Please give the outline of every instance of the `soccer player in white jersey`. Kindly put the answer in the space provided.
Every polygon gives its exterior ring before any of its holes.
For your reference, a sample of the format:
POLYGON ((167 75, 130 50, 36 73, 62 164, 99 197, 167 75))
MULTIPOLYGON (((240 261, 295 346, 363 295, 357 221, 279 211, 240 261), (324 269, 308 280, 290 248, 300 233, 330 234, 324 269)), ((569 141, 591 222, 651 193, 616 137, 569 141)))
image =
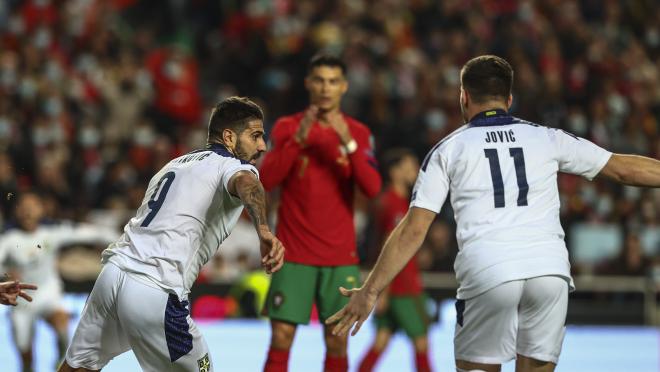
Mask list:
POLYGON ((268 273, 278 271, 283 262, 284 248, 267 226, 265 194, 254 165, 259 156, 267 150, 264 140, 263 114, 259 106, 246 98, 231 97, 216 105, 210 117, 207 148, 171 160, 150 181, 142 204, 124 229, 124 235, 103 252, 104 267, 90 295, 60 372, 100 370, 115 356, 132 349, 144 371, 183 371, 208 372, 213 370, 206 342, 190 316, 187 297, 200 269, 214 254, 222 242, 230 233, 245 206, 257 231, 261 246, 262 264, 268 273))
POLYGON ((390 235, 373 270, 361 288, 340 291, 352 300, 326 322, 337 324, 333 330, 336 334, 356 333, 374 306, 378 295, 416 252, 449 193, 455 214, 459 252, 454 265, 459 286, 457 294, 457 322, 454 341, 454 351, 457 371, 500 371, 501 364, 516 358, 516 371, 553 371, 558 360, 564 335, 568 293, 573 288, 567 251, 559 218, 559 197, 556 178, 558 172, 577 174, 589 179, 600 175, 628 185, 660 187, 660 161, 640 156, 613 154, 586 140, 557 129, 540 126, 508 115, 508 110, 512 102, 513 69, 504 59, 490 55, 475 58, 467 62, 461 70, 460 104, 466 124, 438 143, 424 160, 413 191, 410 210, 390 235))
POLYGON ((81 243, 92 243, 107 244, 116 239, 119 234, 111 229, 87 224, 60 223, 56 224, 42 224, 44 216, 44 208, 40 197, 32 192, 22 192, 18 198, 15 210, 15 219, 16 227, 5 231, 0 240, 0 261, 6 267, 11 278, 28 281, 39 286, 42 290, 35 292, 32 304, 21 304, 11 309, 10 316, 14 341, 21 357, 23 371, 32 371, 32 340, 36 321, 40 318, 45 320, 55 331, 60 358, 64 356, 68 340, 68 325, 69 315, 62 305, 62 284, 57 269, 57 255, 60 248, 69 245, 81 243))

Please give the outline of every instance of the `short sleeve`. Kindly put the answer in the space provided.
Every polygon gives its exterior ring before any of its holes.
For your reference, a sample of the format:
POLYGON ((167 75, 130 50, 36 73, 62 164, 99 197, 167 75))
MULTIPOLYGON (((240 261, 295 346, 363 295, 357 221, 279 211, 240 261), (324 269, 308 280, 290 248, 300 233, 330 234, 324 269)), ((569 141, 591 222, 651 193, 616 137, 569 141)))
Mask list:
POLYGON ((224 166, 221 170, 221 180, 223 185, 226 191, 228 188, 228 183, 233 175, 240 171, 251 171, 259 180, 259 173, 256 167, 249 163, 243 162, 237 159, 233 159, 233 160, 224 166))
POLYGON ((424 160, 414 187, 410 206, 422 208, 439 213, 445 201, 449 191, 449 181, 446 160, 439 148, 435 147, 427 156, 424 160))
POLYGON ((557 149, 557 157, 559 164, 559 170, 562 172, 579 175, 591 180, 597 175, 606 164, 611 157, 612 153, 583 138, 578 137, 562 130, 556 129, 550 129, 550 136, 554 139, 557 149))

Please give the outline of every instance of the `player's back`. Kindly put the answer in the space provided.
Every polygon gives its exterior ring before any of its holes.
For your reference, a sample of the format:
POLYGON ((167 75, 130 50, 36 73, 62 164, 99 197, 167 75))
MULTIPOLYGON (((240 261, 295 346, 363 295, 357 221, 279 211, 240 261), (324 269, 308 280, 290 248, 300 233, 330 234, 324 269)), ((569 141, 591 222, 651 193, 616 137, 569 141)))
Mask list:
POLYGON ((495 110, 479 114, 471 122, 440 142, 423 162, 412 205, 429 209, 437 203, 438 195, 426 195, 430 193, 443 194, 449 191, 457 225, 457 238, 460 250, 455 263, 455 269, 460 284, 459 298, 468 298, 478 294, 501 282, 542 275, 562 275, 570 279, 570 268, 559 218, 559 195, 557 185, 557 171, 563 171, 593 178, 609 158, 609 153, 587 141, 556 129, 544 127, 510 116, 505 111, 495 110), (425 183, 434 184, 435 189, 424 187, 425 183))
POLYGON ((150 181, 142 203, 136 214, 125 227, 121 238, 104 252, 104 262, 110 261, 126 271, 135 273, 164 289, 180 296, 185 295, 196 278, 200 268, 216 251, 222 241, 228 236, 239 217, 243 207, 241 200, 227 192, 227 183, 233 174, 241 170, 249 170, 257 174, 256 169, 251 165, 236 158, 221 145, 214 145, 204 150, 199 150, 172 160, 161 169, 150 181))

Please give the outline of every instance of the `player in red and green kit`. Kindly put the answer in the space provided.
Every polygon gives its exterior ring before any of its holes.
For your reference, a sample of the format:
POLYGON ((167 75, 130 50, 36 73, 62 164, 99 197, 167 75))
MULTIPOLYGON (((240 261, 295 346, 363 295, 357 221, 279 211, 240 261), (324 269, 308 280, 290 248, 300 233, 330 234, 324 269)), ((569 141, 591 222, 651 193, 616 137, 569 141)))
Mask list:
MULTIPOLYGON (((349 301, 336 290, 339 286, 359 287, 359 275, 353 215, 354 189, 358 188, 368 197, 374 197, 380 192, 381 180, 373 154, 371 133, 368 127, 340 111, 340 102, 348 87, 345 64, 335 56, 317 55, 310 61, 305 82, 311 105, 303 112, 280 118, 275 124, 271 133, 272 149, 265 157, 260 170, 261 180, 266 189, 281 188, 278 216, 277 236, 287 247, 284 266, 272 279, 264 310, 271 320, 272 338, 264 370, 270 372, 287 371, 289 351, 294 338, 297 324, 308 324, 313 303, 317 308, 322 322, 349 301)), ((330 327, 324 326, 324 337, 326 348, 324 371, 347 371, 347 337, 333 336, 330 327)))
MULTIPOLYGON (((418 372, 427 372, 431 370, 427 353, 428 346, 427 333, 429 321, 426 308, 420 273, 417 265, 417 261, 414 257, 393 280, 390 285, 388 290, 383 292, 376 307, 374 320, 377 326, 377 333, 373 344, 360 363, 359 372, 368 372, 372 371, 380 356, 387 346, 393 333, 399 330, 404 331, 414 344, 416 368, 418 372)), ((376 222, 377 230, 382 237, 384 241, 408 210, 411 189, 415 182, 419 168, 419 162, 416 156, 410 151, 406 149, 390 149, 383 155, 382 162, 385 176, 388 180, 388 186, 381 196, 377 205, 376 222)))

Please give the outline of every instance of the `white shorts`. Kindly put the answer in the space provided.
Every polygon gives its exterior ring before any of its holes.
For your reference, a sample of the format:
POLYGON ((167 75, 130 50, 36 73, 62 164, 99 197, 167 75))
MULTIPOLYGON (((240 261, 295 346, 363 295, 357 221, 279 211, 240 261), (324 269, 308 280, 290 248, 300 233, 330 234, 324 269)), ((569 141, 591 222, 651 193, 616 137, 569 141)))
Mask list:
POLYGON ((190 316, 187 301, 181 301, 174 295, 148 285, 126 273, 113 264, 108 263, 104 267, 96 282, 84 308, 81 318, 65 357, 67 364, 72 367, 100 370, 115 356, 132 349, 143 371, 180 371, 209 372, 213 370, 206 342, 190 316))
POLYGON ((455 359, 476 363, 489 364, 502 364, 515 358, 517 354, 542 361, 557 363, 565 332, 565 323, 568 300, 568 284, 565 279, 557 276, 544 276, 529 279, 507 282, 473 298, 456 302, 457 314, 454 342, 455 359))
POLYGON ((35 291, 32 295, 33 301, 29 303, 19 300, 19 304, 11 309, 10 317, 11 321, 14 340, 18 349, 23 352, 29 350, 32 344, 35 322, 40 318, 44 319, 48 317, 58 310, 65 311, 62 305, 62 296, 60 286, 40 286, 39 291, 35 291))

